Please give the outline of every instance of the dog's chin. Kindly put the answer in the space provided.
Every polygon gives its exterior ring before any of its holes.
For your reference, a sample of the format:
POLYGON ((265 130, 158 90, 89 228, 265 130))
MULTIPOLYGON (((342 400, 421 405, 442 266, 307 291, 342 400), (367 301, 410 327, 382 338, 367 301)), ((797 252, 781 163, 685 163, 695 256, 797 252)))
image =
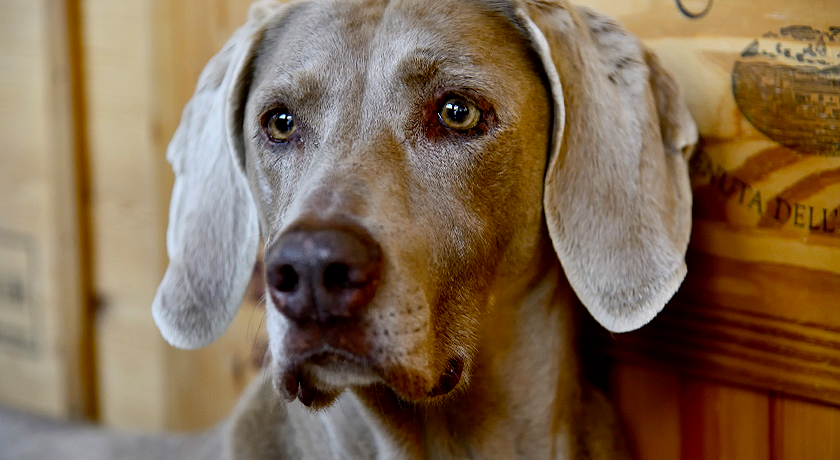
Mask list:
POLYGON ((387 387, 401 400, 415 404, 430 403, 445 399, 464 386, 464 361, 460 359, 450 359, 442 373, 435 376, 424 370, 412 370, 397 366, 382 367, 371 365, 358 358, 349 357, 342 353, 325 352, 313 356, 297 364, 282 365, 273 375, 275 388, 283 399, 290 402, 296 399, 309 408, 317 410, 328 407, 347 389, 358 389, 381 385, 387 387))

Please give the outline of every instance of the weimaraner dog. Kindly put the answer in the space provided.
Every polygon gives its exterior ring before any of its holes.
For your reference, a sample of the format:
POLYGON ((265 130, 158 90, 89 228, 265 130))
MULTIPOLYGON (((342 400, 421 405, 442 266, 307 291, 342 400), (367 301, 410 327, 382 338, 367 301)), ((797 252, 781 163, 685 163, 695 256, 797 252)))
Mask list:
POLYGON ((687 164, 698 134, 677 85, 651 52, 612 19, 559 0, 304 0, 286 4, 263 0, 252 7, 249 18, 205 69, 167 153, 176 174, 167 239, 170 264, 154 301, 153 315, 164 337, 174 346, 197 349, 223 334, 242 299, 263 240, 270 361, 265 376, 250 387, 232 415, 211 432, 197 437, 140 438, 91 430, 29 431, 25 442, 14 441, 14 428, 7 428, 5 458, 354 459, 628 459, 611 405, 583 381, 576 349, 575 303, 580 301, 600 324, 614 333, 639 328, 659 312, 684 279, 691 203, 687 164))

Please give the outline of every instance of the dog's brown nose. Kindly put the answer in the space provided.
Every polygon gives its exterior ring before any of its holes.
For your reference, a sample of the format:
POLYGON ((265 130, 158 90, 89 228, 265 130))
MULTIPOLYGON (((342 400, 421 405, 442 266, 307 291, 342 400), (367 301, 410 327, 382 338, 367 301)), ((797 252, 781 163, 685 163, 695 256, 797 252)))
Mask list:
POLYGON ((351 318, 358 315, 370 302, 376 291, 381 273, 381 250, 379 245, 361 229, 343 228, 337 229, 300 230, 284 234, 270 249, 266 257, 266 279, 269 293, 275 305, 283 315, 296 322, 314 321, 324 323, 332 320, 351 318))

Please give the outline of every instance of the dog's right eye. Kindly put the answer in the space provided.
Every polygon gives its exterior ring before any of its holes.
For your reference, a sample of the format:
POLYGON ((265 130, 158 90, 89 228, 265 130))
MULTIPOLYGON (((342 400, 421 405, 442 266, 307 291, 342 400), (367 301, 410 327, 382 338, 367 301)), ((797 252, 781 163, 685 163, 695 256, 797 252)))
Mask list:
POLYGON ((438 113, 440 120, 449 128, 459 131, 466 131, 475 128, 481 120, 481 110, 472 103, 460 97, 454 97, 445 101, 438 113))
POLYGON ((264 130, 269 139, 275 142, 285 142, 290 140, 297 130, 296 124, 293 115, 286 109, 274 109, 264 115, 263 124, 264 130))

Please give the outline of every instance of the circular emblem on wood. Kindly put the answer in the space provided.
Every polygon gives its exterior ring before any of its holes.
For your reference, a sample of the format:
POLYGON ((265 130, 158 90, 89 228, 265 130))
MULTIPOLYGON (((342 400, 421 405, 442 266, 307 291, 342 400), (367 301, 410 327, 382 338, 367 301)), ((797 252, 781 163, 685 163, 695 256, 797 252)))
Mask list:
POLYGON ((775 141, 801 153, 840 157, 840 27, 830 27, 828 31, 821 31, 808 26, 792 26, 783 28, 778 32, 768 32, 750 44, 735 63, 732 75, 732 86, 735 99, 742 113, 756 128, 775 141))

